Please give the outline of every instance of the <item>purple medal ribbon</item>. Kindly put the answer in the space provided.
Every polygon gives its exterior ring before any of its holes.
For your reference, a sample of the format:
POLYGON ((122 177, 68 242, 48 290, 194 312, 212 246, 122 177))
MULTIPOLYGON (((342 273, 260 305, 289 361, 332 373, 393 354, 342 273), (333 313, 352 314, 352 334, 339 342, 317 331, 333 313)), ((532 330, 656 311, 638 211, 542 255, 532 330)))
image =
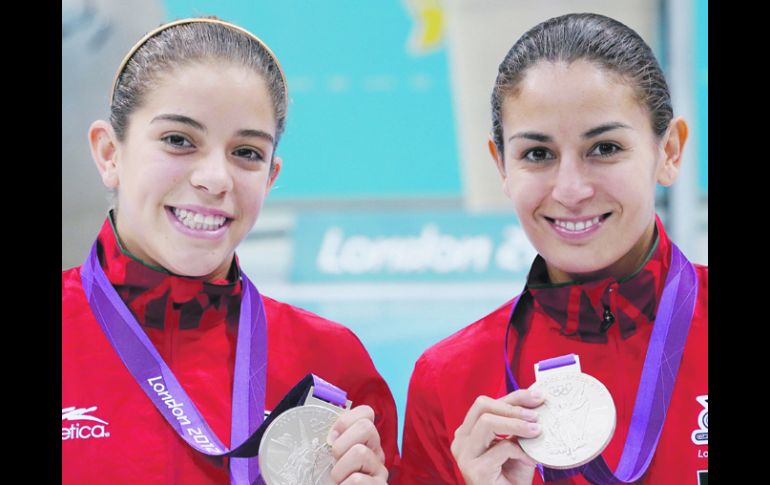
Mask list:
POLYGON ((110 342, 138 384, 165 419, 188 444, 199 452, 215 457, 230 456, 229 469, 231 484, 262 484, 257 458, 237 457, 239 450, 264 421, 265 391, 267 363, 267 345, 266 318, 261 296, 245 274, 241 273, 243 283, 235 361, 232 407, 231 443, 239 445, 229 449, 225 447, 206 422, 163 359, 109 281, 101 268, 97 254, 97 245, 95 242, 81 272, 83 287, 92 311, 110 342))
MULTIPOLYGON (((597 485, 635 482, 645 473, 654 455, 662 430, 695 307, 697 292, 697 275, 695 269, 676 245, 672 244, 671 264, 668 272, 644 363, 629 431, 617 469, 613 472, 601 456, 584 465, 569 470, 557 470, 537 465, 544 481, 551 482, 581 473, 590 482, 597 485)), ((520 297, 515 297, 505 337, 504 354, 508 393, 519 389, 508 362, 507 342, 513 315, 520 297)), ((569 355, 542 362, 553 367, 569 365, 569 355)))
POLYGON ((340 407, 344 408, 347 400, 347 393, 336 386, 328 382, 317 376, 312 375, 313 379, 314 390, 313 395, 317 398, 328 402, 340 407))

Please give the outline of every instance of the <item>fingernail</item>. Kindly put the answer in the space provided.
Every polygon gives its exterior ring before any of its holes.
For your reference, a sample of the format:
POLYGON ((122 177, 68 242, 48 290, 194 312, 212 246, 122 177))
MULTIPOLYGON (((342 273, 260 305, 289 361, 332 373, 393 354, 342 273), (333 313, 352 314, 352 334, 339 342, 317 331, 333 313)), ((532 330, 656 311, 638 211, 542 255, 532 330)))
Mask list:
POLYGON ((544 398, 544 394, 542 392, 538 390, 535 390, 531 392, 531 396, 535 399, 540 400, 544 398))
POLYGON ((522 411, 522 415, 525 419, 532 420, 536 420, 538 417, 538 413, 532 410, 528 409, 523 409, 522 411))
POLYGON ((528 428, 531 432, 536 433, 540 431, 540 425, 536 423, 530 423, 528 426, 528 428))
POLYGON ((329 432, 329 433, 327 437, 327 443, 331 445, 340 435, 340 434, 337 430, 333 429, 329 432))

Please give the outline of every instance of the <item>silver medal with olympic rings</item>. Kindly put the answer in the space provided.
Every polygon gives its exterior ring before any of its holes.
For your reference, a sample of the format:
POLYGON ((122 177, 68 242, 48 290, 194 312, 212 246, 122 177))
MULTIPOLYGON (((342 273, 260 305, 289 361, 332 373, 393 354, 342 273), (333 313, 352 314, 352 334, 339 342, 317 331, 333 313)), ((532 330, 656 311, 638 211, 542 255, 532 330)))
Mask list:
POLYGON ((535 438, 519 438, 518 442, 525 453, 537 462, 554 469, 570 469, 589 462, 601 454, 612 438, 616 425, 616 411, 612 397, 607 388, 597 379, 580 371, 579 361, 576 365, 552 371, 536 372, 537 380, 529 389, 541 391, 545 397, 543 404, 533 410, 538 413, 538 422, 541 426, 541 434, 535 438))

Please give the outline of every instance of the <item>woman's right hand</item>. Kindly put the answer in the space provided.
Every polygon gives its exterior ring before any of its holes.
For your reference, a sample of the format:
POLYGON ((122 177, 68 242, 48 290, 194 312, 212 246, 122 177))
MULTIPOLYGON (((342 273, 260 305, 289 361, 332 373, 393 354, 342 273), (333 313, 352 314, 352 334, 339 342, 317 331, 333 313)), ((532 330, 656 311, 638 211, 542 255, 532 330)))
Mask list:
POLYGON ((524 453, 517 441, 518 437, 532 438, 541 434, 540 426, 537 422, 537 413, 531 409, 541 405, 543 401, 543 395, 537 391, 518 390, 498 399, 493 399, 486 396, 479 396, 469 410, 462 425, 455 431, 455 436, 451 446, 452 453, 462 473, 467 485, 509 485, 532 484, 536 463, 524 453))
POLYGON ((388 471, 385 465, 385 454, 382 448, 379 434, 374 422, 376 413, 369 405, 361 405, 345 411, 338 417, 329 432, 327 440, 331 448, 331 454, 336 461, 329 474, 335 484, 345 485, 360 484, 378 484, 385 485, 388 477, 388 471))

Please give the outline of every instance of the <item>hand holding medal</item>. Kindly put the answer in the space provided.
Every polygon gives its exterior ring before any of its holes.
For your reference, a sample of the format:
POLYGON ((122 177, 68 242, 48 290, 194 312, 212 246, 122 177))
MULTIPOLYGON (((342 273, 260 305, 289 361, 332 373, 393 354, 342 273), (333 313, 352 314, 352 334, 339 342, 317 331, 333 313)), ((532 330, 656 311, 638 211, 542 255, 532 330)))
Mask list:
POLYGON ((374 424, 374 412, 371 407, 363 405, 343 412, 333 425, 327 438, 331 448, 331 453, 336 462, 331 470, 330 477, 338 484, 358 483, 385 484, 389 474, 385 466, 385 455, 381 446, 379 434, 374 424))
POLYGON ((456 431, 451 450, 467 484, 531 484, 533 479, 536 463, 524 453, 516 438, 535 438, 541 434, 538 413, 532 409, 543 404, 543 393, 526 390, 517 390, 498 399, 482 396, 478 397, 467 413, 464 422, 456 431))
POLYGON ((531 483, 537 463, 556 469, 571 469, 587 463, 600 455, 609 442, 615 429, 616 415, 612 397, 604 385, 596 379, 581 372, 579 356, 572 354, 540 362, 535 367, 536 382, 527 390, 517 390, 497 400, 484 396, 479 397, 470 409, 464 422, 456 432, 452 451, 467 483, 476 484, 488 483, 509 484, 531 483))
POLYGON ((313 384, 299 406, 292 405, 298 390, 307 389, 309 377, 300 382, 275 409, 260 441, 258 457, 263 479, 267 485, 327 485, 357 483, 385 484, 388 476, 385 464, 385 454, 381 447, 379 434, 374 424, 375 413, 371 407, 364 405, 350 409, 351 404, 344 391, 316 376, 312 376, 313 384))

